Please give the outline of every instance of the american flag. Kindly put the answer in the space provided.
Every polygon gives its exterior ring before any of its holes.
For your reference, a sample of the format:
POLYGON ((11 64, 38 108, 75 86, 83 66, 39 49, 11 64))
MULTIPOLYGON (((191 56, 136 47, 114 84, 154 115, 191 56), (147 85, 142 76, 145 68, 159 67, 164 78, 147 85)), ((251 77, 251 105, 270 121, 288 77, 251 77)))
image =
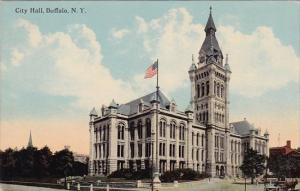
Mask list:
POLYGON ((149 67, 147 69, 145 73, 144 79, 148 78, 152 78, 153 76, 157 74, 158 65, 157 61, 149 67))

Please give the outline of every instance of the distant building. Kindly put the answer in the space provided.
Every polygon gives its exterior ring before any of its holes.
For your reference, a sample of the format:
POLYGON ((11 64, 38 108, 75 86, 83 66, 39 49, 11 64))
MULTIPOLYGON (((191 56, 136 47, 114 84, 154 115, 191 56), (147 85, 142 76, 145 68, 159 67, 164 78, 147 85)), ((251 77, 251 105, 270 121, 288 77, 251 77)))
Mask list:
POLYGON ((83 154, 73 153, 74 159, 74 161, 76 161, 86 164, 87 162, 88 156, 83 154))
POLYGON ((260 129, 256 128, 245 119, 239 122, 229 123, 229 85, 231 72, 228 61, 228 57, 224 58, 215 34, 217 30, 210 12, 205 29, 206 36, 199 52, 197 64, 193 59, 188 71, 191 87, 191 100, 185 111, 180 111, 177 107, 175 100, 167 98, 162 91, 158 91, 158 99, 155 92, 151 93, 124 104, 118 104, 113 100, 108 107, 103 106, 100 112, 94 108, 90 113, 89 130, 90 134, 89 175, 106 175, 118 169, 128 168, 137 170, 151 168, 153 162, 160 173, 180 168, 190 168, 214 177, 225 176, 233 177, 242 175, 239 168, 242 164, 244 153, 247 148, 253 148, 261 154, 268 155, 268 147, 269 135, 267 131, 263 134, 260 129), (152 161, 152 153, 156 155, 152 161), (158 111, 158 122, 156 117, 158 111))
POLYGON ((270 148, 270 158, 279 155, 287 156, 287 155, 296 157, 300 159, 300 152, 295 149, 294 150, 291 146, 291 141, 289 140, 287 141, 285 146, 278 147, 274 147, 270 148))
POLYGON ((30 130, 30 134, 27 146, 27 149, 29 147, 33 147, 32 138, 31 132, 30 130))

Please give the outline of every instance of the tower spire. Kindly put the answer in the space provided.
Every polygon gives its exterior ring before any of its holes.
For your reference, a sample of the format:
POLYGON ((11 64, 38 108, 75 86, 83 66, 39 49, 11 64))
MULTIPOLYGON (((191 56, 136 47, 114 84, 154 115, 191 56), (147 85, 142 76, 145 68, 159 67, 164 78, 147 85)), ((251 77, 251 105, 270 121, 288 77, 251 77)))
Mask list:
POLYGON ((214 23, 212 15, 212 8, 210 5, 210 11, 208 19, 204 30, 206 34, 205 40, 204 41, 199 52, 199 64, 202 63, 206 64, 215 63, 220 65, 223 66, 223 55, 218 43, 215 33, 217 30, 214 23))
POLYGON ((28 143, 27 147, 33 147, 32 140, 31 130, 30 129, 30 134, 28 143))
POLYGON ((213 32, 216 32, 216 28, 213 20, 212 13, 212 8, 210 5, 210 12, 208 20, 205 28, 205 32, 208 33, 209 33, 211 29, 215 31, 213 32))

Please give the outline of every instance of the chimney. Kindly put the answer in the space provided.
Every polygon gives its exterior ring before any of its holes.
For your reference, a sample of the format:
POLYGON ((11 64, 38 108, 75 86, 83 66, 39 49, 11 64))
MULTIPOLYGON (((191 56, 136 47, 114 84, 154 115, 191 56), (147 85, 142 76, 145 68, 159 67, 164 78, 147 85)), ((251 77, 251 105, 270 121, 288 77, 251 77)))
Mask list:
POLYGON ((289 148, 291 148, 291 142, 292 141, 288 140, 286 146, 289 148))

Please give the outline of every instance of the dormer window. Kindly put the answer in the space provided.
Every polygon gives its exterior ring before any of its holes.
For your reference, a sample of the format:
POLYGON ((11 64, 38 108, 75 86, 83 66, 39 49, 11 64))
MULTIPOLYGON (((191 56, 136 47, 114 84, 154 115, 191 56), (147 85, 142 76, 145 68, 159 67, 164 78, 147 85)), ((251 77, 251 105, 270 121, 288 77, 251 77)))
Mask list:
POLYGON ((138 106, 138 110, 140 114, 143 110, 143 103, 140 103, 138 106))

